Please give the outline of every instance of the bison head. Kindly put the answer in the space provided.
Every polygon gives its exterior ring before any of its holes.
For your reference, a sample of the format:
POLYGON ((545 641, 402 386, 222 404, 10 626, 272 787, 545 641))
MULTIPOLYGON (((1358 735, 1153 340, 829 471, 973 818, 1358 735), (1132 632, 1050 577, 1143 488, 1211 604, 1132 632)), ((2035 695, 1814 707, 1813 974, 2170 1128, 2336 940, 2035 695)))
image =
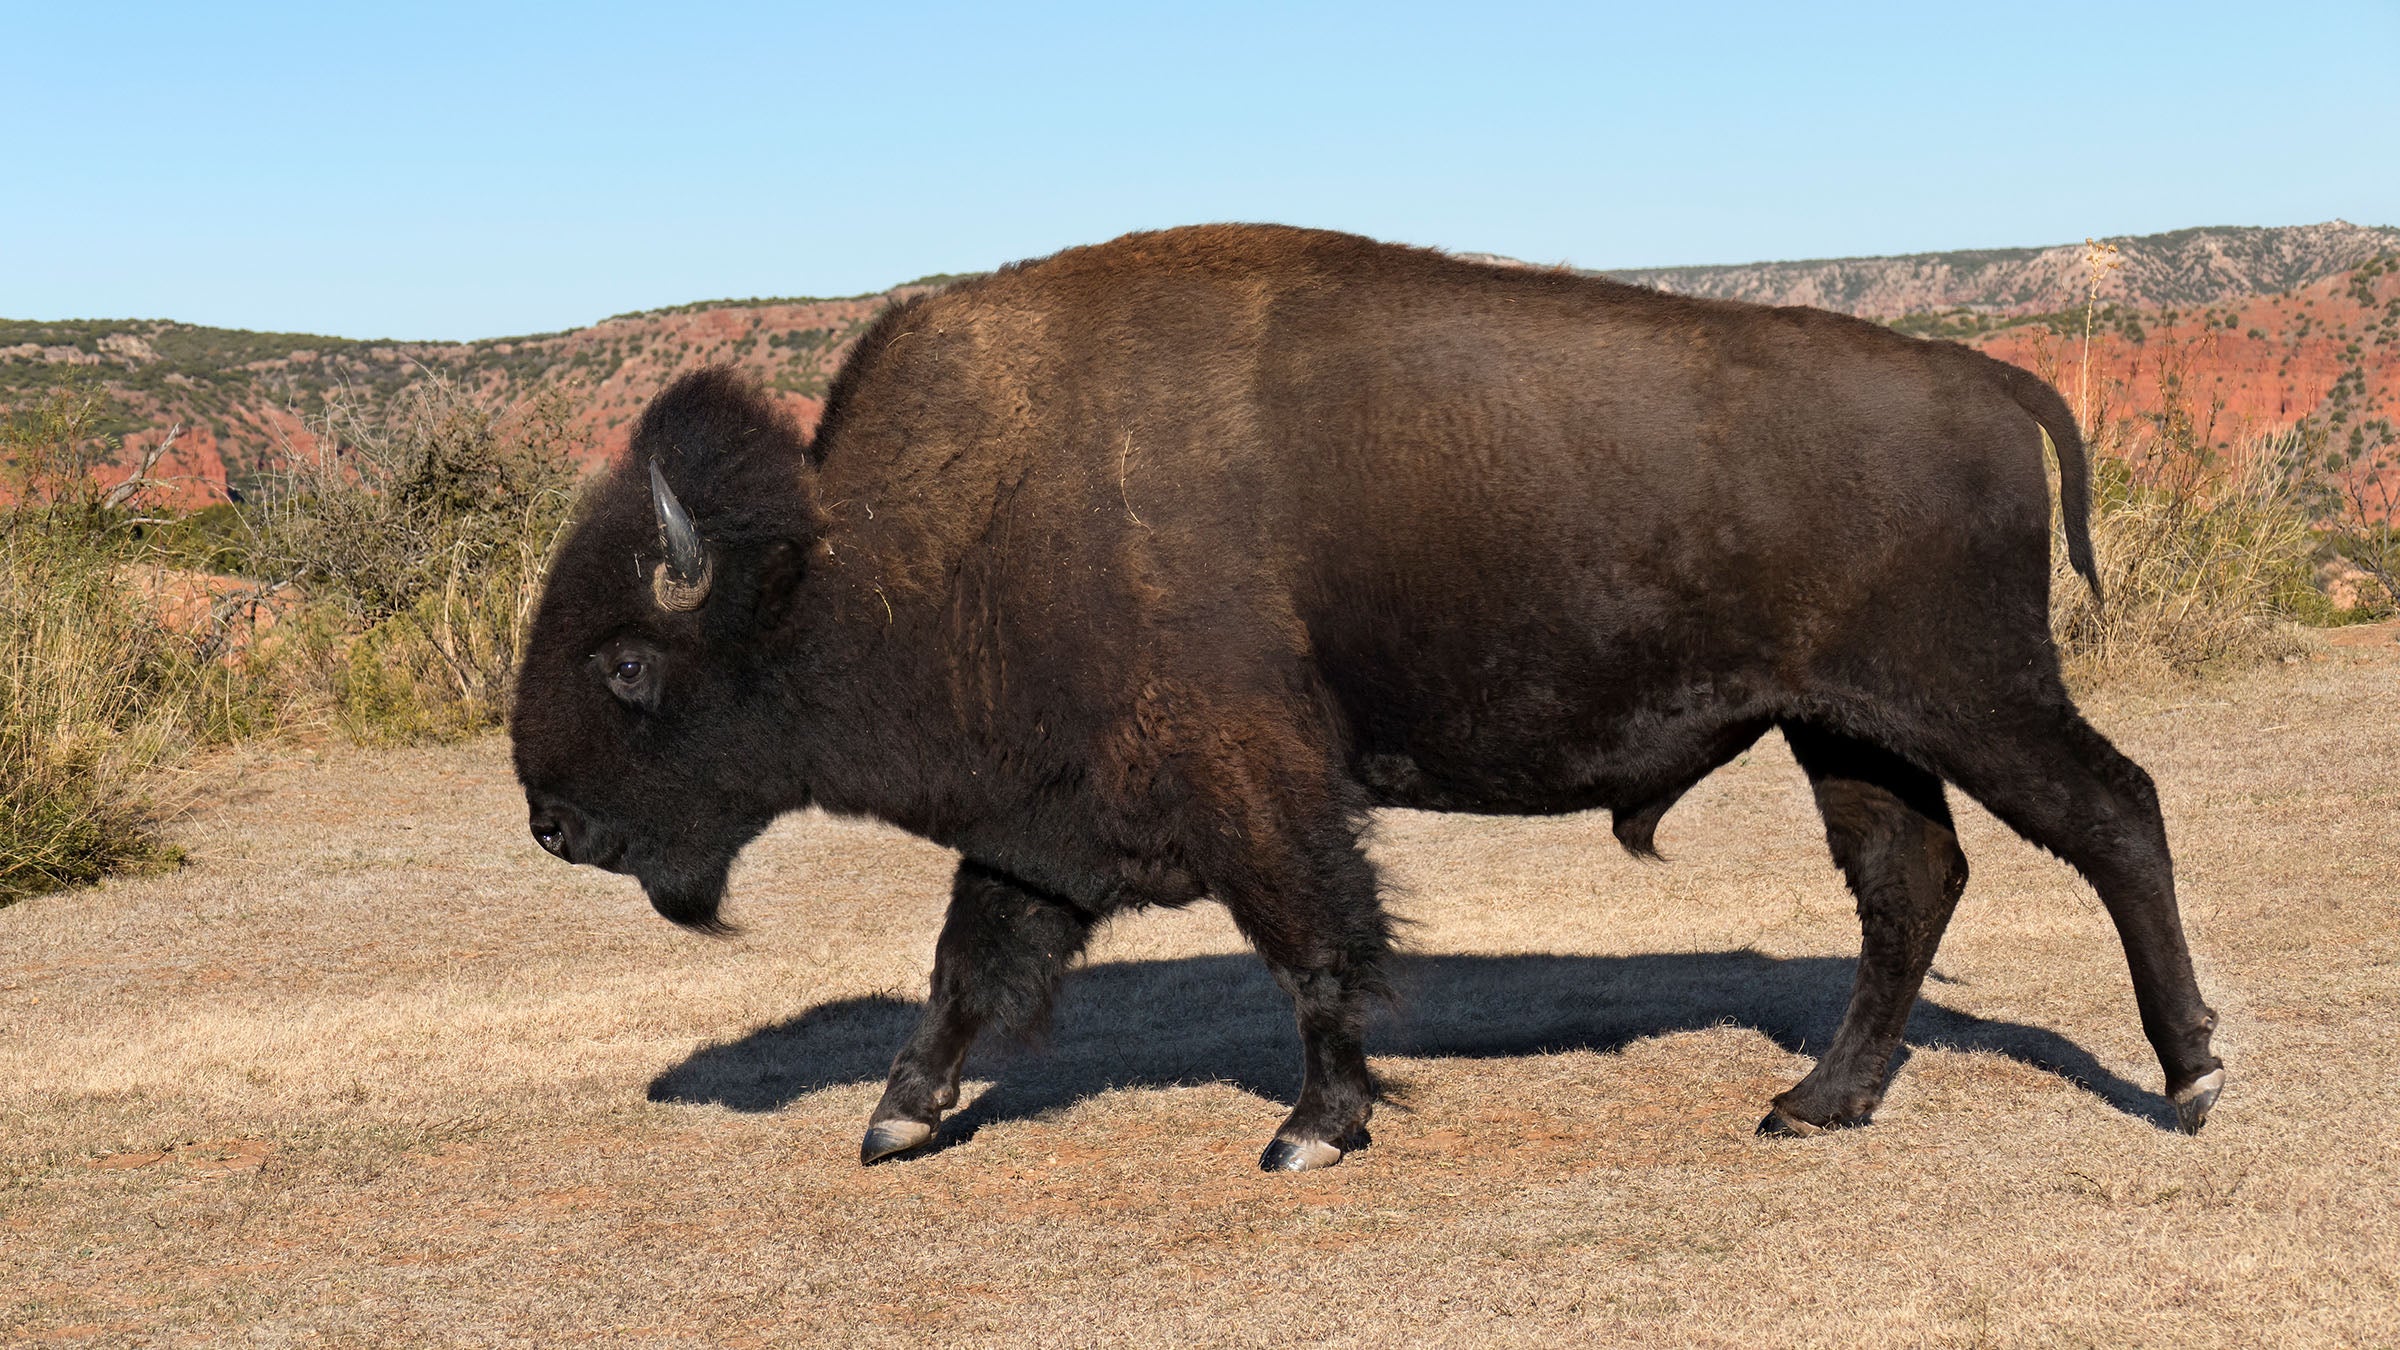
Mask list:
POLYGON ((593 483, 554 561, 531 628, 511 716, 515 760, 536 841, 560 858, 633 875, 661 914, 682 925, 714 931, 731 861, 777 814, 807 804, 804 776, 776 748, 789 745, 797 675, 789 648, 791 611, 815 532, 808 494, 807 448, 798 430, 765 396, 729 371, 714 368, 683 377, 650 404, 633 434, 628 455, 593 483))

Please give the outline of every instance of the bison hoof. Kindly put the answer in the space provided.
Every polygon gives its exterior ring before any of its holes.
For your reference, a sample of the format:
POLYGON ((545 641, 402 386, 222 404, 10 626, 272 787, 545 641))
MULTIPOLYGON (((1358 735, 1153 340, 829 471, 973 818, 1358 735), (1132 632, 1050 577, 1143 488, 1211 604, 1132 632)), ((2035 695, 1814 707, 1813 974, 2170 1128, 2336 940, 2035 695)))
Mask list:
POLYGON ((1801 1138, 1815 1136, 1825 1132, 1825 1127, 1814 1124, 1788 1114, 1780 1108, 1772 1109, 1761 1121, 1756 1130, 1757 1136, 1769 1138, 1801 1138))
POLYGON ((1299 1172, 1330 1167, 1342 1161, 1345 1155, 1343 1149, 1331 1143, 1317 1140, 1288 1140, 1278 1137, 1270 1142, 1262 1154, 1260 1161, 1261 1170, 1269 1172, 1299 1172))
POLYGON ((870 1165, 887 1158, 913 1150, 927 1143, 933 1137, 934 1127, 929 1123, 906 1119, 894 1119, 871 1123, 861 1144, 860 1157, 862 1165, 870 1165))
POLYGON ((2220 1068, 2205 1074, 2173 1096, 2179 1127, 2186 1135, 2196 1135, 2204 1125, 2223 1087, 2224 1071, 2220 1068))

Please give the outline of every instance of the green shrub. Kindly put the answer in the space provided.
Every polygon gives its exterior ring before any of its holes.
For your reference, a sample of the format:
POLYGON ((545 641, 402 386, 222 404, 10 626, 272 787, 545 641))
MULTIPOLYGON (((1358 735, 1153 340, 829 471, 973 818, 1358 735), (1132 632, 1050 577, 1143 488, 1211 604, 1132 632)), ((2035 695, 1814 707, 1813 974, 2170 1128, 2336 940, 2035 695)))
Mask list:
MULTIPOLYGON (((2324 524, 2329 553, 2366 575, 2361 617, 2387 617, 2400 611, 2400 507, 2400 436, 2389 417, 2366 418, 2348 427, 2348 436, 2337 441, 2334 432, 2348 419, 2337 398, 2335 410, 2321 421, 2313 417, 2288 435, 2290 458, 2307 467, 2310 506, 2324 524)), ((2354 368, 2361 390, 2365 376, 2354 368)))

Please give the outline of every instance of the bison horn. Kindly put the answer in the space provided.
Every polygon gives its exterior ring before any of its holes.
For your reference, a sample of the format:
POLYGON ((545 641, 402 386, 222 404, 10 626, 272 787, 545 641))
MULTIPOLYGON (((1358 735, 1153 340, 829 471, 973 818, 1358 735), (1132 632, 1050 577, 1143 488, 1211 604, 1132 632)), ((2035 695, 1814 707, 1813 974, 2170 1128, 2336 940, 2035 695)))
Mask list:
POLYGON ((649 463, 649 481, 660 534, 668 558, 653 569, 652 586, 655 600, 662 609, 672 612, 696 611, 707 599, 712 579, 711 561, 693 522, 668 485, 655 459, 649 463))

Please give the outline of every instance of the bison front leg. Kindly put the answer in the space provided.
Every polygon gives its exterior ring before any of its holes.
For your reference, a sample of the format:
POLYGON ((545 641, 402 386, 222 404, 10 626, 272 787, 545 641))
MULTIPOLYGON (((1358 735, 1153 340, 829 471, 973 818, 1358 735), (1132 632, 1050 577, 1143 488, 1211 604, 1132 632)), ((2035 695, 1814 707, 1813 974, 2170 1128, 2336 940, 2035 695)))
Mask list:
POLYGON ((1229 909, 1293 1001, 1303 1052, 1303 1079, 1294 1108, 1261 1155, 1260 1166, 1266 1171, 1302 1171, 1331 1166, 1367 1142, 1366 1127, 1377 1093, 1364 1053, 1364 1030, 1370 1002, 1389 993, 1381 968, 1389 946, 1389 922, 1380 905, 1373 870, 1347 834, 1338 845, 1316 855, 1305 875, 1265 889, 1231 888, 1225 895, 1229 909))
POLYGON ((978 1033, 992 1024, 1018 1035, 1035 1035, 1046 1022, 1062 976, 1089 936, 1092 918, 1074 906, 972 862, 962 862, 954 880, 953 895, 937 946, 929 1001, 910 1039, 895 1060, 884 1095, 873 1113, 860 1151, 866 1165, 928 1143, 943 1112, 956 1106, 962 1062, 978 1033))
POLYGON ((1834 858, 1857 898, 1863 945, 1848 1009, 1831 1045, 1805 1079, 1777 1098, 1760 1127, 1762 1134, 1810 1134, 1824 1128, 1865 1124, 1881 1100, 1887 1075, 1921 985, 1969 875, 1939 779, 1872 745, 1795 725, 1784 730, 1796 757, 1810 776, 1834 858))
POLYGON ((1293 997, 1303 1048, 1303 1082, 1295 1107, 1261 1155, 1260 1166, 1265 1171, 1303 1171, 1332 1166, 1367 1142, 1366 1126, 1376 1096, 1364 1054, 1365 1005, 1369 994, 1355 973, 1338 968, 1303 970, 1270 963, 1279 981, 1293 997))

